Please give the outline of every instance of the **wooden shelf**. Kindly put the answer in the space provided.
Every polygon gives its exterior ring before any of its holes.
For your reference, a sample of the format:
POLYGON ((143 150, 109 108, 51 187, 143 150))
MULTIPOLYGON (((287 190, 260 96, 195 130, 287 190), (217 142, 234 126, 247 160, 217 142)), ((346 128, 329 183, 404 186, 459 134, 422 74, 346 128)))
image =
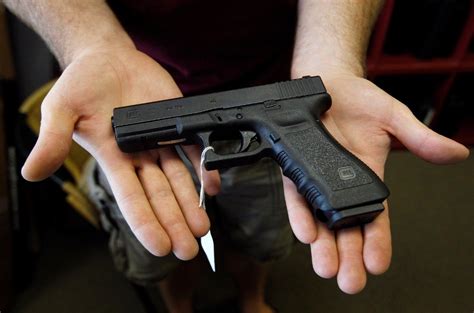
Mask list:
POLYGON ((412 55, 406 54, 393 56, 387 55, 382 56, 375 62, 369 59, 367 65, 367 72, 370 77, 385 75, 419 74, 453 73, 468 72, 474 72, 474 54, 469 54, 461 60, 453 57, 447 58, 437 58, 426 60, 422 60, 415 57, 412 55))

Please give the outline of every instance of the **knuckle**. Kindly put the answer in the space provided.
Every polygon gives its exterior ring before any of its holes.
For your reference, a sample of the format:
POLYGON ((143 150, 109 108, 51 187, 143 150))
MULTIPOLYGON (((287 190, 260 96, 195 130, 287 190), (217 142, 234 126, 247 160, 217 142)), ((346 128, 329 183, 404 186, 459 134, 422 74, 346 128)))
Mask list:
POLYGON ((150 202, 156 204, 161 202, 166 201, 174 197, 172 192, 171 189, 163 187, 154 188, 156 189, 151 192, 148 192, 148 197, 150 202))
POLYGON ((158 228, 155 222, 144 221, 143 223, 139 223, 132 228, 138 239, 149 252, 156 256, 164 256, 168 255, 171 251, 171 245, 169 240, 166 235, 158 233, 158 228))
POLYGON ((185 224, 184 220, 176 215, 172 215, 162 221, 163 227, 170 233, 174 233, 180 231, 184 228, 185 224))
POLYGON ((188 171, 183 169, 175 169, 167 174, 167 176, 170 180, 177 181, 182 181, 187 180, 190 176, 188 171))
POLYGON ((137 203, 139 199, 138 198, 139 196, 134 192, 129 192, 131 193, 126 193, 121 195, 117 195, 117 201, 120 207, 126 208, 135 206, 135 203, 137 203))

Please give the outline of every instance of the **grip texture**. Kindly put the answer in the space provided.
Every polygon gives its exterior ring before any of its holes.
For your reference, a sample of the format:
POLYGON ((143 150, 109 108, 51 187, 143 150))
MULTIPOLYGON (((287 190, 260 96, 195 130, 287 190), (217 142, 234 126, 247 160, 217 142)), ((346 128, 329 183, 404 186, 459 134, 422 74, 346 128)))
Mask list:
POLYGON ((312 123, 304 123, 305 127, 292 131, 292 127, 281 127, 281 138, 273 144, 275 158, 281 167, 284 175, 290 178, 295 184, 298 190, 313 208, 313 214, 320 220, 327 223, 329 227, 334 229, 358 225, 372 221, 383 209, 382 201, 388 196, 388 190, 376 174, 363 163, 339 144, 325 129, 319 120, 312 123))
POLYGON ((334 191, 350 188, 357 186, 372 183, 371 177, 360 168, 354 161, 350 160, 348 156, 342 153, 340 149, 323 134, 322 131, 315 127, 312 127, 305 130, 287 134, 285 137, 290 142, 292 146, 298 153, 303 162, 307 164, 318 176, 322 177, 325 183, 334 191))

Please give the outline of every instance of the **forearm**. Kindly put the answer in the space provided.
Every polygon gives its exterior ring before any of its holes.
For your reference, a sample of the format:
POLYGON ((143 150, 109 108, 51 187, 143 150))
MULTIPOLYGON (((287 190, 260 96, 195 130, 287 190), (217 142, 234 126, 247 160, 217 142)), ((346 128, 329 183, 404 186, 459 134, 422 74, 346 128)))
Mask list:
POLYGON ((63 67, 67 66, 71 61, 89 49, 99 49, 109 46, 133 46, 132 42, 104 0, 4 0, 5 5, 38 33, 44 39, 63 67))
POLYGON ((320 71, 328 71, 337 70, 350 71, 360 76, 364 76, 366 52, 371 32, 383 2, 379 0, 347 0, 342 1, 320 0, 300 0, 298 6, 298 20, 292 67, 292 77, 298 77, 311 74, 320 71))

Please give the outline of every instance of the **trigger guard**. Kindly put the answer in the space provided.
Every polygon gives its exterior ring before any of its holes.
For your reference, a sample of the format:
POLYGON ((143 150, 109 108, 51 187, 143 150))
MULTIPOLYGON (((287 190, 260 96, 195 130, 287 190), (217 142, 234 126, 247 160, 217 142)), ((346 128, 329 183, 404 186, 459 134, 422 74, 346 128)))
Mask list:
POLYGON ((204 163, 206 170, 213 170, 251 164, 266 156, 269 156, 271 152, 271 145, 264 140, 257 149, 250 151, 246 152, 242 152, 234 154, 221 155, 217 154, 214 150, 209 150, 206 154, 205 158, 204 163))

